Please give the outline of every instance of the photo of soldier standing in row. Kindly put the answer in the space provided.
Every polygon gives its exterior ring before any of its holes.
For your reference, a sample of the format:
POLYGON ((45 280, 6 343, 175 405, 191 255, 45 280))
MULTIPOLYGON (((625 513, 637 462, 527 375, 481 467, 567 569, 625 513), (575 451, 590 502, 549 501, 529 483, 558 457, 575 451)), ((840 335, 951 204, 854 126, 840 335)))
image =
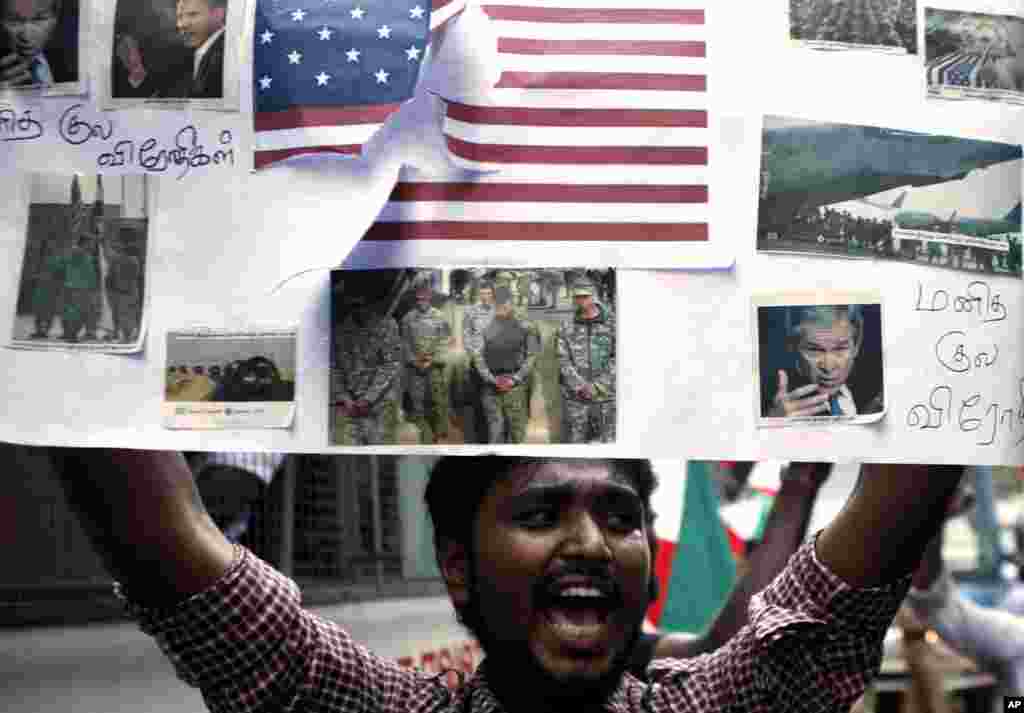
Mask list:
POLYGON ((334 445, 410 445, 614 442, 616 419, 616 378, 615 279, 614 270, 550 269, 487 269, 338 271, 332 276, 334 336, 330 442, 334 445))
POLYGON ((34 175, 32 179, 32 194, 17 310, 12 345, 37 348, 70 347, 122 350, 138 344, 142 319, 146 233, 144 186, 142 177, 113 178, 114 201, 105 203, 103 177, 95 176, 94 201, 85 202, 80 177, 34 175), (71 199, 57 200, 62 192, 71 199))

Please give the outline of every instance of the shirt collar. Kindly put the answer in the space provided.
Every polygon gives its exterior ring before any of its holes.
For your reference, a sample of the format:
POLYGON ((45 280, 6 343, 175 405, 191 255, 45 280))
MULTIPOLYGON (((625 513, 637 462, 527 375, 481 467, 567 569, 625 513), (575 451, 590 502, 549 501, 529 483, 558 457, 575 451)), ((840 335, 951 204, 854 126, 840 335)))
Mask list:
POLYGON ((226 27, 221 27, 207 38, 207 39, 196 51, 194 56, 193 71, 193 76, 198 75, 199 68, 203 58, 212 45, 216 42, 225 31, 226 27))
MULTIPOLYGON (((478 667, 467 683, 458 690, 458 699, 452 709, 456 711, 469 711, 473 713, 502 713, 506 710, 497 698, 490 686, 487 674, 487 663, 486 658, 478 667)), ((630 674, 625 674, 622 682, 611 695, 606 703, 602 706, 602 710, 612 713, 626 713, 630 708, 627 701, 641 698, 647 687, 630 674)))

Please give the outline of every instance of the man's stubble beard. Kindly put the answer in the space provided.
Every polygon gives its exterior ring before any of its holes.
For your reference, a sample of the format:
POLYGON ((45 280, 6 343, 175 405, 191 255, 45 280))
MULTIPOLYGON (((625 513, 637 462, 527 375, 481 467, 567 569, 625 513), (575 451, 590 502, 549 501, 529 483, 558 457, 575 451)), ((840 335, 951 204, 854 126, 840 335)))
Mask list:
POLYGON ((469 552, 468 602, 458 613, 459 620, 479 642, 488 662, 488 680, 502 690, 521 688, 526 682, 540 682, 539 700, 561 700, 575 705, 604 703, 620 684, 623 676, 629 667, 635 647, 642 632, 642 623, 647 607, 641 610, 624 647, 611 662, 608 671, 596 678, 573 675, 563 678, 554 677, 542 667, 528 646, 517 645, 517 651, 509 650, 510 644, 493 636, 484 616, 481 605, 480 578, 477 573, 475 554, 469 552))

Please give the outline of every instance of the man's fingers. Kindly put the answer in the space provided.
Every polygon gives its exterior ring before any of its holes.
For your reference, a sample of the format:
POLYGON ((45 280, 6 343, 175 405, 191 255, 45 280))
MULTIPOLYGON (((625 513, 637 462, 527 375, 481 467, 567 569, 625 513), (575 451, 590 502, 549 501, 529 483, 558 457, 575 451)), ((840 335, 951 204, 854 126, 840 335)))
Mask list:
POLYGON ((821 407, 828 408, 829 397, 827 393, 822 393, 807 398, 799 399, 794 399, 789 402, 791 408, 801 411, 811 408, 817 409, 821 407))
POLYGON ((827 403, 814 405, 806 408, 802 408, 790 414, 793 417, 802 417, 818 415, 822 413, 829 413, 829 408, 827 403))
POLYGON ((817 384, 812 383, 799 387, 788 393, 784 397, 788 400, 795 400, 818 392, 819 388, 817 384))
POLYGON ((788 378, 785 370, 780 369, 778 372, 777 382, 778 382, 777 388, 776 401, 780 402, 785 399, 788 388, 788 378))
POLYGON ((24 64, 24 62, 18 54, 14 53, 11 53, 0 57, 0 69, 5 69, 20 62, 20 63, 24 64))

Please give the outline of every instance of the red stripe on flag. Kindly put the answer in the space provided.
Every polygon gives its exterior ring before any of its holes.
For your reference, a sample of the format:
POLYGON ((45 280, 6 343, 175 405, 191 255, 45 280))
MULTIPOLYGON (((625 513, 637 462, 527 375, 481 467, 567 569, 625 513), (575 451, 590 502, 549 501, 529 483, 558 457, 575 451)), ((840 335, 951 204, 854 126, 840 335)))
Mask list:
POLYGON ((256 132, 315 126, 331 126, 381 123, 392 113, 398 110, 402 104, 392 104, 354 107, 336 106, 299 106, 276 112, 257 112, 253 118, 256 132))
POLYGON ((706 46, 704 42, 696 41, 593 40, 565 40, 510 38, 503 37, 498 40, 498 53, 529 55, 635 55, 689 57, 701 58, 706 56, 706 46))
POLYGON ((669 581, 677 547, 675 542, 658 538, 657 553, 654 564, 654 574, 659 582, 659 590, 657 599, 649 606, 647 616, 651 623, 657 626, 667 599, 669 581))
POLYGON ((673 127, 706 128, 708 124, 707 112, 702 110, 618 109, 523 108, 519 107, 485 107, 447 102, 447 116, 451 119, 473 124, 488 125, 565 126, 583 128, 606 127, 673 127))
POLYGON ((483 4, 483 11, 493 19, 505 21, 563 23, 662 24, 704 24, 705 20, 704 10, 644 9, 614 8, 576 8, 528 7, 494 4, 483 4))
POLYGON ((377 221, 362 239, 372 241, 438 240, 530 241, 659 242, 699 242, 708 240, 708 225, 703 223, 554 223, 485 222, 436 221, 426 222, 383 222, 377 221))
POLYGON ((685 91, 705 92, 707 83, 705 75, 656 74, 642 73, 561 72, 505 71, 500 78, 496 88, 580 90, 685 91))
POLYGON ((329 153, 348 155, 359 154, 361 150, 361 145, 314 146, 275 150, 256 150, 254 160, 254 167, 258 169, 279 161, 295 156, 306 154, 329 153))
POLYGON ((459 182, 454 183, 404 182, 397 185, 390 196, 390 201, 458 201, 470 203, 501 202, 609 203, 708 203, 708 187, 701 185, 583 185, 520 183, 481 183, 459 182))
POLYGON ((672 147, 542 146, 506 145, 498 144, 475 144, 447 136, 448 149, 454 154, 467 160, 484 163, 563 165, 567 164, 586 165, 708 165, 708 149, 704 147, 672 147))

